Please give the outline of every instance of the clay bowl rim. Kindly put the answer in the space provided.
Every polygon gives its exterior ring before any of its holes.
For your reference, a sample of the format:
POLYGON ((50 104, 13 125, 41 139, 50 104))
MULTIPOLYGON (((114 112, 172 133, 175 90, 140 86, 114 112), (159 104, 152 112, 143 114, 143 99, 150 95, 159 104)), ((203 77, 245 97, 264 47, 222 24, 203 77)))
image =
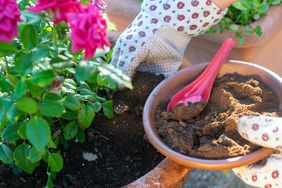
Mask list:
MULTIPOLYGON (((181 154, 169 148, 162 140, 159 136, 155 128, 155 124, 150 122, 150 117, 154 118, 154 112, 151 110, 154 103, 154 99, 158 93, 160 89, 168 82, 172 81, 175 76, 191 71, 193 69, 201 68, 203 69, 209 64, 205 63, 188 67, 181 70, 177 72, 173 75, 161 82, 152 92, 148 98, 145 104, 143 112, 143 124, 145 132, 151 144, 161 153, 168 158, 180 164, 190 168, 194 168, 208 170, 219 170, 230 169, 254 163, 272 154, 274 150, 269 148, 262 148, 254 152, 244 156, 235 157, 226 159, 216 159, 216 160, 196 158, 181 154)), ((271 77, 281 83, 282 88, 282 79, 278 75, 267 69, 261 66, 247 62, 232 60, 230 62, 224 64, 232 64, 256 69, 256 71, 261 72, 271 77)), ((280 107, 282 102, 280 101, 280 107)))

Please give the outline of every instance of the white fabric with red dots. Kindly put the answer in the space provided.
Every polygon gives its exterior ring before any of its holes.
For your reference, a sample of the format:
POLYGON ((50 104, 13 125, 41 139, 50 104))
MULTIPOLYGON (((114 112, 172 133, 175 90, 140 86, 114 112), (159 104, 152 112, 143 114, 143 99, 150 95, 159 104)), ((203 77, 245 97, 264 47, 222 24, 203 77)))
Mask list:
POLYGON ((282 186, 282 131, 282 118, 267 117, 261 116, 244 116, 239 119, 238 126, 238 130, 241 136, 249 141, 258 145, 275 149, 277 152, 268 157, 265 164, 247 166, 233 169, 236 175, 242 179, 246 183, 257 187, 268 188, 281 188, 282 186))
POLYGON ((120 69, 130 77, 133 77, 136 69, 142 71, 151 72, 157 74, 163 74, 167 76, 178 70, 182 62, 185 49, 193 36, 196 36, 204 32, 209 28, 219 22, 224 15, 226 14, 227 10, 222 11, 210 0, 145 0, 142 5, 141 11, 137 16, 132 23, 122 34, 117 41, 112 57, 111 64, 120 69))

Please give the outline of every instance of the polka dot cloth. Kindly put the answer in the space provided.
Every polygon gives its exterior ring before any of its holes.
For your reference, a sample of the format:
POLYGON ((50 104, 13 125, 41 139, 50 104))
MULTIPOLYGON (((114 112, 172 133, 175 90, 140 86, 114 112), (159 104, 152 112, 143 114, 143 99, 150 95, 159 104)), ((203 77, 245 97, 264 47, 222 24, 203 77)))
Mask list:
POLYGON ((268 158, 266 164, 259 166, 252 165, 233 169, 236 175, 244 181, 249 184, 257 187, 268 188, 282 188, 282 144, 281 140, 282 138, 282 118, 278 118, 258 116, 251 117, 245 116, 240 118, 238 125, 238 130, 242 137, 256 144, 266 147, 272 148, 278 150, 268 158))
POLYGON ((177 70, 181 64, 185 49, 189 42, 192 36, 196 36, 204 32, 213 25, 219 22, 222 17, 226 14, 227 10, 222 11, 210 0, 145 0, 142 5, 141 11, 137 16, 132 23, 123 33, 119 38, 114 49, 113 55, 111 63, 115 66, 120 69, 126 74, 131 77, 133 76, 135 71, 142 61, 143 65, 139 67, 139 70, 152 72, 156 74, 164 74, 166 77, 177 70), (165 62, 163 57, 168 58, 165 62))

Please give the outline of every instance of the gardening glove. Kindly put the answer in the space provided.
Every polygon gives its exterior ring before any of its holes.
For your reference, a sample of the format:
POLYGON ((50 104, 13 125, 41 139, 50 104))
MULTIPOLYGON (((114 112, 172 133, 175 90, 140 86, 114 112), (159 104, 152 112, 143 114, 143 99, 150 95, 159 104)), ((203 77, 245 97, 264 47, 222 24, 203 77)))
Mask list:
MULTIPOLYGON (((167 77, 172 73, 178 70, 181 64, 185 49, 192 37, 197 36, 205 32, 210 27, 219 22, 222 17, 226 14, 227 9, 223 10, 223 11, 210 0, 144 0, 141 9, 141 11, 130 26, 124 31, 117 41, 112 56, 111 64, 120 69, 127 75, 132 78, 136 70, 144 72, 150 72, 158 75, 162 74, 167 77)), ((221 1, 230 3, 236 0, 221 1)))
POLYGON ((256 165, 256 164, 248 166, 233 169, 236 175, 240 177, 246 183, 254 186, 266 188, 281 188, 282 186, 282 131, 282 118, 278 118, 258 116, 250 117, 245 116, 240 118, 238 125, 238 130, 242 137, 248 140, 253 143, 266 147, 275 149, 278 152, 276 152, 266 159, 266 163, 262 165, 256 165))

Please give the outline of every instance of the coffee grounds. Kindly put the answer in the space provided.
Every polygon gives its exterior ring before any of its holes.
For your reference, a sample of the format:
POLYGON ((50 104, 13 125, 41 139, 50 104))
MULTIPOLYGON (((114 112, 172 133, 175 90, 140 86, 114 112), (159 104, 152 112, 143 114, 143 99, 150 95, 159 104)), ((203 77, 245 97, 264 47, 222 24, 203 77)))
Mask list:
POLYGON ((240 116, 247 115, 252 115, 257 116, 261 115, 277 117, 277 116, 281 116, 281 110, 279 113, 279 98, 272 90, 257 80, 251 77, 247 77, 236 74, 228 74, 216 80, 212 91, 210 99, 205 109, 198 115, 191 119, 184 121, 175 120, 175 114, 171 112, 166 112, 167 102, 161 102, 157 109, 155 114, 156 120, 156 128, 163 141, 171 148, 176 151, 186 155, 204 159, 224 159, 248 154, 260 148, 260 146, 255 145, 242 138, 237 131, 237 123, 240 116))
MULTIPOLYGON (((171 115, 171 119, 183 121, 188 120, 199 114, 205 107, 207 103, 206 101, 199 101, 201 102, 189 103, 188 102, 187 106, 182 104, 178 104, 172 107, 172 113, 167 114, 170 115, 171 115)), ((163 115, 165 116, 166 114, 164 113, 163 115)))

